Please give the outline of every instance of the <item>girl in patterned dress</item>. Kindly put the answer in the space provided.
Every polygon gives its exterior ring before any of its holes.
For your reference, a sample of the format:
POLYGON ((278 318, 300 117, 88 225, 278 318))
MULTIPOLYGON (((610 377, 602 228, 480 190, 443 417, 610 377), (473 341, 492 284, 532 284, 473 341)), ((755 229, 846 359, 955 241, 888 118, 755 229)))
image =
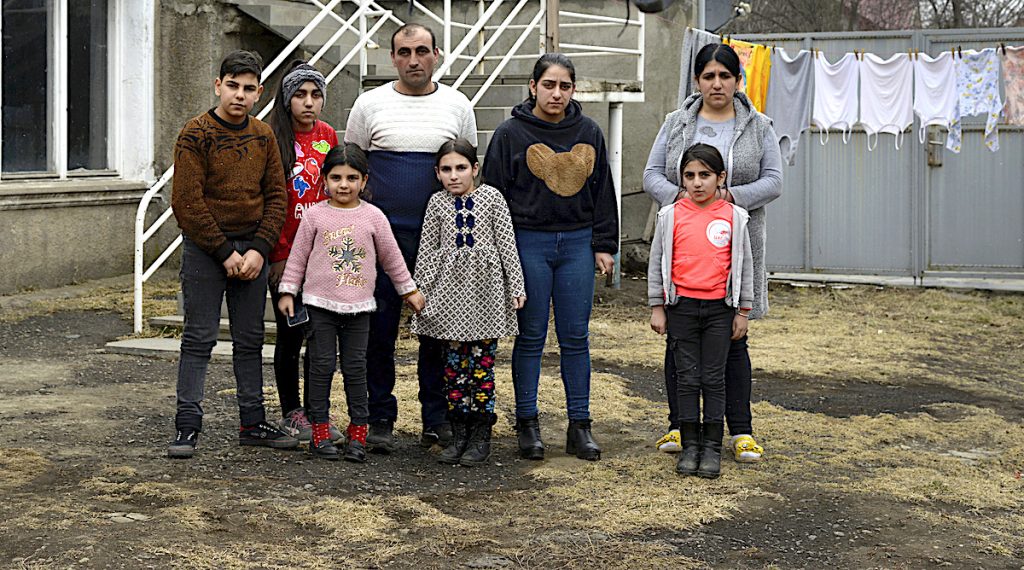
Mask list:
POLYGON ((518 334, 516 312, 525 302, 525 286, 508 207, 499 191, 488 185, 475 186, 474 180, 479 170, 476 147, 460 137, 445 143, 436 154, 436 174, 446 191, 434 194, 427 205, 414 276, 427 302, 423 311, 413 317, 412 329, 414 333, 447 341, 444 375, 445 387, 453 436, 450 445, 442 451, 438 461, 448 464, 478 465, 487 461, 490 451, 491 430, 496 418, 494 411, 494 365, 498 338, 518 334))
POLYGON ((316 457, 337 461, 339 453, 331 438, 329 428, 330 392, 339 352, 350 421, 347 429, 344 459, 355 462, 365 462, 365 446, 368 429, 368 397, 366 375, 366 355, 371 313, 376 310, 374 291, 378 265, 386 272, 405 301, 414 311, 422 310, 424 301, 411 277, 386 217, 381 210, 360 199, 368 178, 368 162, 365 153, 355 144, 350 143, 330 150, 325 157, 323 171, 328 200, 314 205, 304 212, 279 287, 281 295, 277 308, 291 318, 296 312, 294 297, 301 291, 303 304, 308 308, 309 324, 308 352, 310 357, 308 411, 312 426, 310 449, 316 457))

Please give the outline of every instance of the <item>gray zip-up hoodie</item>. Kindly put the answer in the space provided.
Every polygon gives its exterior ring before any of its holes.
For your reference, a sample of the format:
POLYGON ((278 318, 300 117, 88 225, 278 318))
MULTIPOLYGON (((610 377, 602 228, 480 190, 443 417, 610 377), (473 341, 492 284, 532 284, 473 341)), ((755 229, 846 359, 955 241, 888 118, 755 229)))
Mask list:
MULTIPOLYGON (((734 137, 729 154, 723 157, 727 164, 727 186, 733 194, 735 202, 747 210, 750 216, 749 227, 750 244, 754 257, 753 277, 754 301, 750 319, 760 318, 768 312, 767 279, 765 265, 766 226, 764 206, 780 196, 782 188, 781 155, 770 119, 756 110, 744 94, 737 92, 734 97, 734 107, 736 115, 734 137), (762 162, 771 153, 773 166, 762 173, 762 162)), ((649 161, 644 177, 644 190, 663 206, 675 201, 679 190, 679 163, 683 153, 692 143, 696 129, 697 116, 703 103, 701 95, 697 93, 690 96, 679 109, 668 115, 651 152, 652 158, 656 155, 664 158, 660 168, 653 170, 649 161)))
MULTIPOLYGON (((678 299, 672 280, 672 266, 675 222, 674 218, 675 204, 670 204, 660 209, 657 216, 657 223, 651 247, 648 269, 648 300, 650 306, 673 305, 677 303, 678 299)), ((747 228, 749 214, 741 207, 733 205, 733 212, 731 246, 731 265, 727 285, 727 294, 725 301, 728 305, 737 309, 741 307, 748 308, 752 306, 754 298, 753 283, 753 258, 747 228)))

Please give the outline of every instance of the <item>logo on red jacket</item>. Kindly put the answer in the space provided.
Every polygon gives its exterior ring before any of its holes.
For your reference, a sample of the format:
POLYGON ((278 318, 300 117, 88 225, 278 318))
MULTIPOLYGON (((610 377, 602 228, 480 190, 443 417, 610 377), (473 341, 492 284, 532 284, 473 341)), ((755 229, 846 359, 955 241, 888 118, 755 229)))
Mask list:
POLYGON ((721 248, 726 247, 730 244, 731 238, 731 224, 725 220, 717 219, 710 221, 706 228, 706 236, 710 243, 716 247, 721 248))

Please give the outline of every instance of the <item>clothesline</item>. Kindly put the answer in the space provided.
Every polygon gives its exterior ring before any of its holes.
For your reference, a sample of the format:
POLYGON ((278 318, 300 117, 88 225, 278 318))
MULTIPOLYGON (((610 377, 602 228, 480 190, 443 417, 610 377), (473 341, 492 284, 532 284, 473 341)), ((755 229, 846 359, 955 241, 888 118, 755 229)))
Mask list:
POLYGON ((784 157, 792 165, 801 133, 811 127, 818 128, 821 144, 827 144, 829 129, 841 130, 843 144, 848 143, 855 125, 862 126, 867 134, 868 151, 875 149, 881 133, 894 135, 894 147, 900 149, 904 132, 911 127, 915 114, 920 120, 919 142, 924 143, 925 128, 936 124, 947 129, 946 148, 953 152, 961 151, 962 116, 986 115, 985 144, 993 153, 999 149, 998 124, 1001 117, 1009 124, 1024 125, 1024 47, 997 42, 996 47, 964 51, 960 45, 932 56, 915 48, 883 58, 864 49, 855 49, 831 63, 819 48, 801 49, 793 58, 774 44, 767 46, 687 28, 683 48, 683 74, 680 85, 680 103, 696 89, 692 82, 694 58, 702 46, 714 43, 724 43, 732 46, 740 57, 741 73, 737 89, 746 94, 755 108, 773 118, 784 157), (1005 108, 1000 93, 1000 76, 1007 92, 1005 108))

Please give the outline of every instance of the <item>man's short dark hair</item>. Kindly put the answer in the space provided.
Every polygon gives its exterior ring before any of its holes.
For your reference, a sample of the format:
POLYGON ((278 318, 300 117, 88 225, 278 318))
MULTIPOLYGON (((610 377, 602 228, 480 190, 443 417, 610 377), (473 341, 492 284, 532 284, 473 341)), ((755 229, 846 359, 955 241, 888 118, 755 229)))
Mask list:
POLYGON ((425 30, 431 35, 431 49, 436 51, 436 37, 434 31, 428 27, 424 25, 416 23, 406 23, 397 29, 393 34, 391 38, 391 53, 394 54, 395 48, 395 39, 400 33, 404 36, 408 36, 413 34, 420 30, 425 30))
POLYGON ((253 52, 242 50, 237 50, 228 54, 222 61, 219 73, 219 78, 224 79, 227 75, 236 76, 248 73, 254 73, 259 80, 262 73, 262 60, 260 56, 253 52))

